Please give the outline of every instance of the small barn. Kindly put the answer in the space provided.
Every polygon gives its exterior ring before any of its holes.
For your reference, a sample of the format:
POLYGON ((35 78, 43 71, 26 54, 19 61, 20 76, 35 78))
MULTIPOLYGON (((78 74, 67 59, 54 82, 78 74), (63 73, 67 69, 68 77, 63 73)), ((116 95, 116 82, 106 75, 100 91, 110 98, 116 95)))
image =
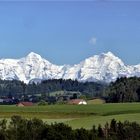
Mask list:
POLYGON ((87 105, 87 102, 85 100, 81 99, 73 99, 69 101, 68 104, 77 105, 87 105))
POLYGON ((18 107, 29 106, 33 106, 33 103, 31 102, 21 102, 17 104, 18 107))

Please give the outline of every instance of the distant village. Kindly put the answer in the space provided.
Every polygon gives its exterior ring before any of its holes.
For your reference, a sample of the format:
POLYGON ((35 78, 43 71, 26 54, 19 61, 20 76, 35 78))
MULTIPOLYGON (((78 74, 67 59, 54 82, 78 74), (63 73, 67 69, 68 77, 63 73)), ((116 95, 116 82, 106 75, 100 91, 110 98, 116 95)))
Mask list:
POLYGON ((15 97, 11 95, 5 96, 0 97, 0 105, 9 105, 26 106, 31 106, 35 104, 38 105, 43 105, 60 104, 81 104, 86 105, 87 103, 86 98, 83 94, 82 96, 81 93, 77 92, 73 92, 69 94, 68 93, 66 94, 62 94, 64 95, 59 94, 51 96, 46 96, 46 94, 42 94, 28 95, 22 95, 18 97, 15 97))

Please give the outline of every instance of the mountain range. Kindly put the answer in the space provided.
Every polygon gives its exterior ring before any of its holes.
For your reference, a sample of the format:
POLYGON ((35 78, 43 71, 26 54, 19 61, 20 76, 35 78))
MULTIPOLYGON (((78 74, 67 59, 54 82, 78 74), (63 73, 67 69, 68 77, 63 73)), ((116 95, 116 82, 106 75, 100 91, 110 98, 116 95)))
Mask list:
POLYGON ((47 60, 43 58, 39 55, 33 52, 30 52, 26 57, 19 59, 1 59, 0 62, 0 79, 7 80, 11 80, 15 79, 18 80, 23 81, 26 83, 32 82, 33 81, 38 82, 42 80, 51 79, 61 79, 59 78, 65 79, 69 79, 81 81, 81 82, 90 81, 106 82, 108 83, 112 81, 114 81, 119 77, 130 77, 135 76, 140 77, 140 65, 136 65, 132 66, 128 65, 125 65, 121 59, 117 57, 112 53, 111 52, 103 53, 102 54, 93 56, 86 59, 78 64, 72 65, 73 66, 67 65, 63 65, 59 66, 51 63, 47 60))

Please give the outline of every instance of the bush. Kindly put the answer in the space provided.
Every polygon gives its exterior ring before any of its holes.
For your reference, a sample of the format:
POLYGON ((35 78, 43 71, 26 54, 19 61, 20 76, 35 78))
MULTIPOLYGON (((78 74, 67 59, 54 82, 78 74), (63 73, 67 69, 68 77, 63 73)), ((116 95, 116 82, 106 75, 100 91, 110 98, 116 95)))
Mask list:
POLYGON ((46 101, 42 100, 38 103, 38 106, 44 106, 48 104, 46 101))
POLYGON ((56 104, 60 105, 67 104, 67 102, 65 101, 58 101, 56 104))

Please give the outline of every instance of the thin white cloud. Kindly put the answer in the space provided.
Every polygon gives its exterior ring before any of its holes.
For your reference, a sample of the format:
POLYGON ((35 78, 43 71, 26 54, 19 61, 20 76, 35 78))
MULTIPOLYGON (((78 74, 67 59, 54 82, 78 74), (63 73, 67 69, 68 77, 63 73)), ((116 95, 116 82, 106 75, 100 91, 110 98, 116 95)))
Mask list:
POLYGON ((92 45, 96 45, 97 41, 97 38, 96 37, 92 37, 89 41, 90 44, 92 45))

